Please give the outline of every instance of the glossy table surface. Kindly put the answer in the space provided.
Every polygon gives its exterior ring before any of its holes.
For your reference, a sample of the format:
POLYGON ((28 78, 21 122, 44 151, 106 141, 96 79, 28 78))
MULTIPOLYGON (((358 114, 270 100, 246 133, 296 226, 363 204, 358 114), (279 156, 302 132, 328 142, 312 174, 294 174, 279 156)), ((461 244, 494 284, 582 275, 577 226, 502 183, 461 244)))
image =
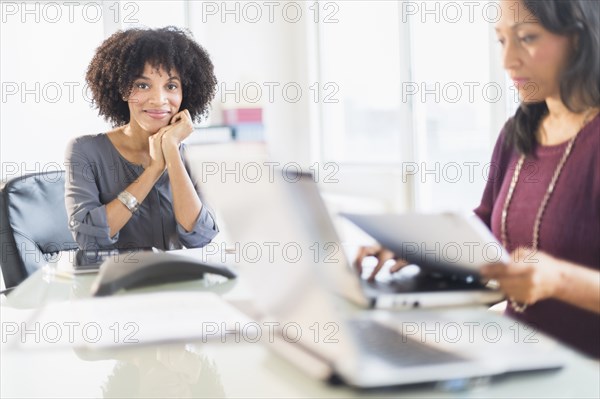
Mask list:
MULTIPOLYGON (((107 397, 354 397, 362 396, 395 397, 600 397, 600 363, 569 351, 567 364, 562 370, 515 374, 498 378, 467 390, 450 391, 439 385, 413 386, 371 391, 361 391, 342 386, 334 386, 312 378, 263 344, 244 341, 194 340, 143 345, 123 345, 119 347, 91 349, 73 346, 49 345, 33 348, 14 347, 6 342, 4 325, 9 322, 12 313, 20 310, 34 311, 52 303, 72 302, 89 297, 89 288, 95 276, 91 275, 68 278, 53 272, 53 267, 45 267, 31 276, 4 299, 1 307, 3 328, 0 389, 1 397, 49 397, 72 398, 107 397)), ((142 288, 135 292, 213 292, 226 301, 240 305, 251 300, 251 292, 245 284, 243 270, 239 270, 240 278, 216 283, 197 281, 142 288)))

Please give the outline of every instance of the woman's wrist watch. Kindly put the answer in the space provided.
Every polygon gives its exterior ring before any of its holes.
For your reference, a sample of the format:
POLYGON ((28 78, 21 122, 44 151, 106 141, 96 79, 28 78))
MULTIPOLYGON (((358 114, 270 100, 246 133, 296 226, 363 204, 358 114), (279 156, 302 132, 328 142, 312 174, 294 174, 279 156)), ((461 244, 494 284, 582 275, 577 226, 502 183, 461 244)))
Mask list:
POLYGON ((136 212, 139 208, 140 205, 136 198, 132 194, 125 190, 118 195, 118 200, 122 202, 129 210, 132 214, 136 212))

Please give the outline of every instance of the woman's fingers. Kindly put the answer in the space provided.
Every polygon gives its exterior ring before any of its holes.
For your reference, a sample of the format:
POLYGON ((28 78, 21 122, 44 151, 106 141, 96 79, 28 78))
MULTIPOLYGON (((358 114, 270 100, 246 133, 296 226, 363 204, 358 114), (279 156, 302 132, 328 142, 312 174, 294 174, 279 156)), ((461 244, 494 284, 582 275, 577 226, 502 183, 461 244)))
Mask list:
POLYGON ((500 289, 511 299, 518 302, 523 303, 530 304, 534 302, 532 295, 533 293, 525 278, 521 277, 505 277, 498 281, 500 285, 500 289))
POLYGON ((525 248, 519 248, 511 253, 511 262, 506 264, 502 263, 496 263, 483 266, 480 270, 482 277, 489 279, 496 279, 511 276, 517 276, 531 272, 534 267, 540 262, 534 257, 535 253, 529 249, 525 248))
POLYGON ((404 267, 410 264, 411 263, 403 259, 397 259, 395 264, 390 268, 390 273, 394 273, 399 271, 400 270, 404 267))
POLYGON ((376 254, 377 260, 378 258, 378 263, 372 272, 368 279, 370 281, 374 281, 375 277, 377 274, 381 269, 386 262, 392 259, 394 259, 394 253, 386 249, 382 249, 376 254))
POLYGON ((169 125, 164 128, 168 128, 168 133, 172 138, 176 140, 177 144, 181 143, 184 140, 192 133, 194 129, 192 121, 188 110, 182 110, 173 116, 171 120, 169 125))
POLYGON ((354 266, 360 276, 362 273, 362 264, 363 260, 367 257, 376 255, 382 248, 378 245, 371 246, 366 246, 360 247, 354 262, 354 266))
POLYGON ((189 111, 186 109, 183 110, 175 114, 172 118, 170 122, 170 124, 174 124, 184 119, 191 120, 191 117, 189 111))
POLYGON ((182 116, 181 117, 181 112, 179 112, 175 114, 170 121, 170 125, 174 124, 181 120, 182 116))
POLYGON ((360 276, 363 270, 362 263, 366 257, 374 256, 378 262, 367 280, 373 281, 386 262, 395 258, 396 260, 395 264, 390 269, 390 273, 396 272, 410 263, 402 259, 397 259, 393 252, 385 248, 378 244, 375 245, 362 247, 360 247, 354 262, 354 266, 360 276))

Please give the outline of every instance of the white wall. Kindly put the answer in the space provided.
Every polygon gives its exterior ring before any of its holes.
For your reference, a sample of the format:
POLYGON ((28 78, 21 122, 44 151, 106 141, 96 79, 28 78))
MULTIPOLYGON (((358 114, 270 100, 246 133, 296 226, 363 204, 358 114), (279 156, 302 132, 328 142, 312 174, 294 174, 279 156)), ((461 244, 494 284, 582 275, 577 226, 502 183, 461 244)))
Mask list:
POLYGON ((73 13, 73 18, 69 22, 68 9, 61 9, 62 22, 51 23, 59 14, 51 14, 52 9, 47 9, 43 16, 40 3, 11 3, 3 2, 2 7, 0 79, 2 87, 0 110, 0 157, 3 179, 12 177, 16 174, 44 170, 55 170, 58 163, 62 164, 63 150, 68 139, 74 136, 106 130, 107 125, 96 116, 84 94, 84 76, 87 64, 92 56, 95 45, 102 41, 104 34, 102 21, 92 22, 95 17, 90 7, 87 20, 82 17, 81 10, 73 13), (25 6, 34 13, 30 14, 25 13, 25 6))
MULTIPOLYGON (((190 23, 197 39, 211 55, 219 83, 219 91, 213 105, 212 123, 219 123, 222 108, 242 105, 263 107, 266 135, 274 157, 285 161, 294 160, 307 165, 310 160, 309 135, 311 121, 309 87, 316 77, 311 75, 310 62, 316 62, 316 54, 312 52, 307 37, 312 26, 305 16, 296 22, 287 22, 282 13, 283 4, 272 10, 272 22, 270 22, 267 7, 243 10, 243 2, 233 2, 223 8, 222 2, 192 2, 190 6, 190 23), (296 103, 295 91, 296 86, 303 90, 296 103), (288 85, 289 97, 282 91, 288 85)), ((291 8, 289 14, 293 16, 291 8)))
MULTIPOLYGON (((108 130, 109 125, 100 118, 83 92, 85 71, 96 47, 109 35, 119 28, 141 25, 153 27, 171 25, 183 27, 188 23, 196 38, 211 54, 218 79, 230 90, 238 85, 257 84, 264 89, 258 105, 264 106, 266 132, 274 157, 285 161, 294 160, 306 165, 310 160, 309 126, 315 119, 309 113, 311 106, 308 94, 310 83, 316 79, 309 75, 310 47, 307 41, 307 30, 312 27, 305 16, 296 23, 287 22, 276 8, 271 23, 263 7, 263 17, 257 24, 244 21, 243 9, 239 9, 240 22, 235 21, 236 15, 226 14, 222 8, 215 15, 209 6, 221 6, 221 2, 148 1, 121 1, 117 14, 116 2, 104 2, 99 16, 96 11, 101 3, 81 1, 74 8, 58 1, 58 8, 46 2, 36 2, 24 6, 19 2, 3 2, 0 46, 2 97, 0 108, 0 156, 2 182, 23 173, 55 169, 62 164, 65 145, 71 137, 108 130), (287 83, 301 86, 303 94, 296 104, 282 98, 282 87, 287 83), (278 85, 271 103, 266 82, 278 85), (70 97, 69 86, 74 87, 70 97)), ((212 123, 220 123, 221 97, 218 93, 213 106, 212 123)), ((234 95, 227 95, 227 106, 235 106, 234 95)), ((242 103, 245 93, 240 90, 242 103)), ((286 2, 278 5, 280 11, 286 2)), ((253 100, 255 95, 247 92, 253 100)))

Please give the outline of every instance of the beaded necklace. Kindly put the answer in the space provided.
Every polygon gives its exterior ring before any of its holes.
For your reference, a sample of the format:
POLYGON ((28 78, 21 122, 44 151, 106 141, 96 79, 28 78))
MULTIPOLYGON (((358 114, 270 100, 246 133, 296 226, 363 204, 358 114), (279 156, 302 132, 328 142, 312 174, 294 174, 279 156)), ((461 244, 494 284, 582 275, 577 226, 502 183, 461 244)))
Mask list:
MULTIPOLYGON (((587 112, 580 129, 569 141, 561 158, 555 170, 550 183, 539 207, 534 221, 533 232, 533 237, 532 248, 534 252, 538 250, 539 240, 539 234, 542 218, 548 202, 553 192, 564 165, 566 163, 578 134, 591 119, 590 117, 597 110, 593 108, 587 112)), ((521 155, 516 165, 502 211, 501 218, 501 238, 504 248, 508 248, 507 223, 507 219, 509 208, 516 185, 525 159, 525 155, 521 155)), ((509 297, 509 303, 512 309, 519 313, 524 312, 528 305, 520 303, 509 297)))

